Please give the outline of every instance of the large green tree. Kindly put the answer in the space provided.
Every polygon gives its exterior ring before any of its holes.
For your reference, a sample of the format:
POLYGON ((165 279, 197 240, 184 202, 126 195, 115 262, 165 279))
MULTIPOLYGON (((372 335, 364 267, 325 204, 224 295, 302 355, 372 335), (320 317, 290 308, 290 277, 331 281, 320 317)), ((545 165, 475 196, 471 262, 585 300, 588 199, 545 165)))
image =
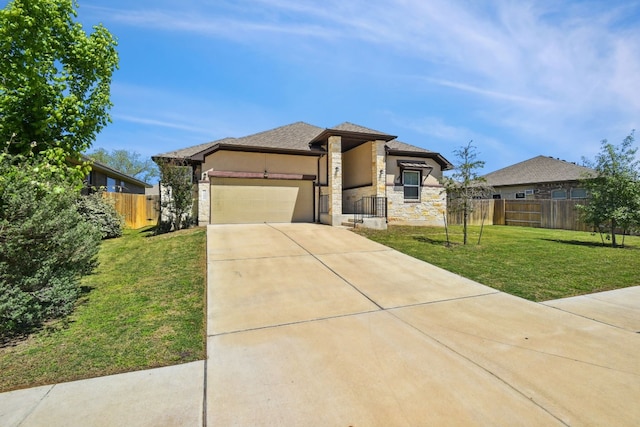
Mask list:
POLYGON ((87 154, 91 159, 111 167, 123 173, 148 183, 159 177, 159 171, 157 166, 150 158, 142 159, 140 154, 136 152, 123 149, 116 149, 109 152, 103 148, 99 148, 87 154))
POLYGON ((601 151, 593 161, 584 158, 585 165, 595 170, 595 176, 587 177, 583 183, 589 194, 588 202, 579 206, 582 212, 584 220, 592 225, 601 232, 605 232, 610 238, 612 247, 618 247, 617 234, 626 232, 640 226, 640 163, 636 158, 637 148, 633 146, 634 142, 634 130, 618 145, 610 144, 606 139, 601 142, 601 151))
POLYGON ((12 141, 8 151, 12 154, 40 153, 52 149, 60 156, 75 159, 91 145, 97 133, 109 122, 110 88, 112 75, 118 64, 115 39, 103 25, 94 26, 92 34, 86 34, 80 23, 73 21, 77 16, 77 4, 75 0, 12 0, 0 13, 0 141, 12 141))
POLYGON ((469 214, 473 212, 475 208, 474 199, 480 199, 485 198, 490 195, 491 189, 486 184, 486 180, 479 175, 479 171, 484 167, 485 162, 478 159, 477 149, 470 140, 467 145, 453 151, 457 161, 454 172, 450 176, 443 179, 443 184, 447 193, 448 199, 448 210, 452 212, 461 212, 463 216, 463 243, 466 245, 468 241, 468 220, 469 214))

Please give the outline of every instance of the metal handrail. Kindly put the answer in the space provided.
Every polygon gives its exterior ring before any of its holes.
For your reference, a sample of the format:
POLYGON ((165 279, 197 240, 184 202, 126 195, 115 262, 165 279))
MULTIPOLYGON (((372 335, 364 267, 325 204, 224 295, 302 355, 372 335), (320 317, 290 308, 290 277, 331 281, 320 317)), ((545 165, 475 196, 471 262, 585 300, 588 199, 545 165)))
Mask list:
POLYGON ((369 218, 373 217, 380 218, 387 218, 387 197, 367 196, 354 202, 354 225, 363 222, 363 218, 369 218))

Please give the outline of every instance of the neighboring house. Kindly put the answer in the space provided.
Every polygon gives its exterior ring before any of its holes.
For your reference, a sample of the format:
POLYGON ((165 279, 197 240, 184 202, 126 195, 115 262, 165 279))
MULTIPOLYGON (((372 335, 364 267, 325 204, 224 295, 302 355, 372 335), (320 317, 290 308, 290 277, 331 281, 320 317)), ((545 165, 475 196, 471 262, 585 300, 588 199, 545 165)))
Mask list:
POLYGON ((282 222, 319 222, 332 225, 340 225, 356 215, 381 217, 373 226, 386 228, 386 222, 426 225, 442 225, 446 204, 446 196, 440 183, 442 171, 453 168, 451 163, 438 153, 400 142, 391 135, 349 123, 326 129, 301 122, 292 124, 241 138, 228 138, 154 156, 155 162, 164 159, 182 159, 192 167, 198 188, 197 218, 199 224, 282 222))
POLYGON ((145 190, 152 187, 151 185, 123 173, 104 164, 93 160, 86 156, 82 156, 84 160, 92 163, 90 172, 85 181, 87 188, 103 188, 108 192, 113 192, 137 194, 145 194, 145 190))
POLYGON ((587 193, 581 184, 582 180, 595 172, 595 170, 569 162, 550 157, 538 156, 533 158, 484 175, 488 185, 494 188, 494 199, 583 199, 587 197, 587 193))

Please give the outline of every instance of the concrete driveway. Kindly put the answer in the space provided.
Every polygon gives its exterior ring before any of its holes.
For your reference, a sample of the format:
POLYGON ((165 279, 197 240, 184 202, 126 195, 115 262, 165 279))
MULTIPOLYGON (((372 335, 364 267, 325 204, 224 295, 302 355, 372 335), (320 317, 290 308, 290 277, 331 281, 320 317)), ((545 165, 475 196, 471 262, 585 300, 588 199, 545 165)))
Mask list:
POLYGON ((504 294, 367 240, 347 230, 311 224, 209 226, 208 233, 208 360, 193 363, 0 393, 0 427, 79 426, 424 426, 433 425, 542 426, 553 425, 638 426, 640 411, 640 287, 536 304, 504 294))
MULTIPOLYGON (((629 318, 619 325, 609 318, 591 319, 568 305, 536 304, 494 290, 399 253, 342 229, 310 224, 209 226, 208 347, 206 405, 207 425, 233 426, 315 425, 330 426, 512 425, 637 425, 640 415, 640 336, 629 318)), ((636 288, 625 316, 639 313, 640 293, 636 288)))

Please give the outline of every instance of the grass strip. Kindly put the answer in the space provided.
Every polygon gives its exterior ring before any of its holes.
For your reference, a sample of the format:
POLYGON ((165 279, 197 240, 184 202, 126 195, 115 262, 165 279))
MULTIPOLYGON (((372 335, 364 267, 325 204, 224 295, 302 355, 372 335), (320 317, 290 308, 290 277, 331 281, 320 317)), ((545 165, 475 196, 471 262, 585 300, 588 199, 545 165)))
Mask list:
POLYGON ((399 251, 501 291, 534 301, 544 301, 638 285, 640 284, 640 236, 625 236, 625 248, 613 248, 603 245, 600 236, 586 232, 507 226, 485 226, 480 245, 477 244, 481 227, 470 227, 468 245, 462 245, 462 228, 458 226, 450 227, 449 234, 452 244, 448 246, 444 227, 433 227, 390 226, 386 231, 358 229, 358 233, 399 251))
POLYGON ((0 391, 43 385, 188 362, 205 358, 206 229, 198 228, 158 236, 154 236, 149 229, 127 230, 122 238, 103 241, 99 255, 100 265, 94 274, 83 279, 83 295, 78 301, 76 310, 67 318, 50 323, 24 340, 16 341, 0 348, 0 391))

